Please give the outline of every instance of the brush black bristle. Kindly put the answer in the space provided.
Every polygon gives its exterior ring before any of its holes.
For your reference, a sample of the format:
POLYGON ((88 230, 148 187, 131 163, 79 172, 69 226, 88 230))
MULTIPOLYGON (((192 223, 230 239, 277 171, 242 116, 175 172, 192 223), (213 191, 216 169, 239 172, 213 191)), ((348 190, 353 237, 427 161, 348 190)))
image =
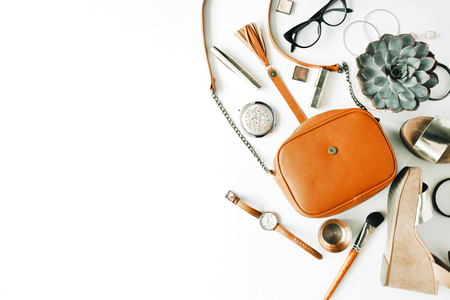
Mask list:
POLYGON ((370 214, 369 214, 367 218, 366 217, 366 222, 376 228, 377 227, 384 221, 384 218, 382 214, 378 212, 374 212, 370 214))

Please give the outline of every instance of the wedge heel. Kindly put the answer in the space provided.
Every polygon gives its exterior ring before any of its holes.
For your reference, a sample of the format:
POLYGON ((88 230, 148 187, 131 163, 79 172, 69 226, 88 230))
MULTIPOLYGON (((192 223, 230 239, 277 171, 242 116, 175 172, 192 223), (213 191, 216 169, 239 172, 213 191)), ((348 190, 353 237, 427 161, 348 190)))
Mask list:
POLYGON ((381 278, 382 285, 385 286, 435 295, 438 293, 438 282, 435 277, 433 266, 434 260, 433 256, 428 249, 417 232, 417 218, 419 203, 419 196, 427 188, 422 181, 422 173, 420 168, 416 167, 407 167, 401 170, 393 182, 390 189, 388 199, 388 232, 385 252, 382 259, 381 278))

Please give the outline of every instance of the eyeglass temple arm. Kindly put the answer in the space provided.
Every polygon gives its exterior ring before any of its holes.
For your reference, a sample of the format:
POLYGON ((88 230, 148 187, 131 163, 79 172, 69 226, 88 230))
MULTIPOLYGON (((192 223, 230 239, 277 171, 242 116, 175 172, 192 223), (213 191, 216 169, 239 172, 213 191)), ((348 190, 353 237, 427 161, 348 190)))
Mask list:
POLYGON ((345 12, 350 13, 354 11, 350 8, 344 9, 346 8, 333 8, 335 9, 330 9, 325 11, 324 14, 332 11, 333 11, 345 12))

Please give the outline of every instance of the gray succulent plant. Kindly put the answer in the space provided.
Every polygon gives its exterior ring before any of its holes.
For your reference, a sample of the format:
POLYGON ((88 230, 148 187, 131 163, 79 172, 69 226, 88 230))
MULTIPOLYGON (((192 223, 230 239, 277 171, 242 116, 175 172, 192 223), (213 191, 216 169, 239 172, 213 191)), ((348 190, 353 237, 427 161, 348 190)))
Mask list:
POLYGON ((395 112, 400 112, 404 110, 415 110, 419 107, 419 103, 430 99, 430 89, 438 84, 438 76, 433 72, 437 64, 433 53, 430 52, 428 44, 421 42, 416 42, 413 36, 409 34, 404 34, 395 36, 390 34, 385 34, 377 41, 371 42, 368 46, 365 52, 356 58, 356 62, 359 69, 357 77, 361 85, 363 94, 372 100, 373 105, 378 109, 384 109, 388 108, 395 112))

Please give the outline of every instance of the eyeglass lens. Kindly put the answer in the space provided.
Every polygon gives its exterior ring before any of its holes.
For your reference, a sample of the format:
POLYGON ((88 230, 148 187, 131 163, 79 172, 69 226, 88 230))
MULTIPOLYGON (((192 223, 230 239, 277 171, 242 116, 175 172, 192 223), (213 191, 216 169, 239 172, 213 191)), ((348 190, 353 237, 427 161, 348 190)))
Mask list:
POLYGON ((297 44, 301 46, 308 46, 313 44, 319 39, 321 32, 321 28, 319 22, 315 21, 310 21, 309 23, 294 35, 294 39, 297 44))
POLYGON ((329 25, 332 26, 336 26, 343 22, 345 18, 346 14, 345 12, 346 12, 345 6, 343 1, 335 1, 335 2, 329 5, 323 15, 323 21, 329 25))
MULTIPOLYGON (((292 37, 293 39, 299 46, 306 47, 313 45, 320 38, 321 32, 320 18, 315 19, 311 19, 302 26, 301 26, 294 31, 292 37)), ((346 16, 346 10, 344 1, 332 0, 327 7, 322 16, 322 20, 329 26, 336 26, 342 23, 346 16)))

